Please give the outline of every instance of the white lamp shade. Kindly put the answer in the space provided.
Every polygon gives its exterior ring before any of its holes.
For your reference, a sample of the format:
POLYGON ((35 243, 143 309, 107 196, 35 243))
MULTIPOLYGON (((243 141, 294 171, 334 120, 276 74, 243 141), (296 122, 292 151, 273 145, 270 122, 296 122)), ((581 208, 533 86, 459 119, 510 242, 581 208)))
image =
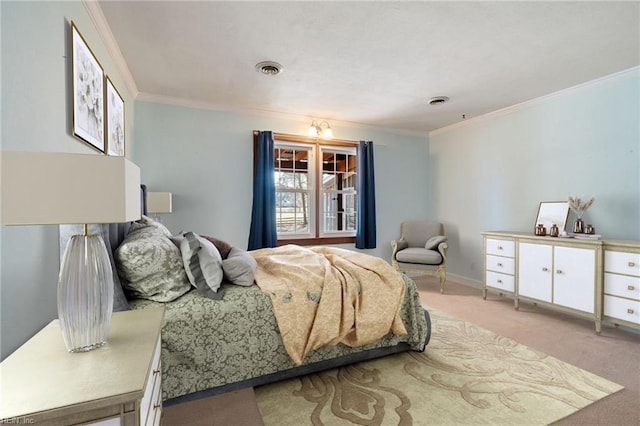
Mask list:
POLYGON ((168 192, 147 192, 147 211, 150 213, 159 214, 172 212, 172 193, 168 192))
POLYGON ((140 169, 125 157, 85 154, 15 151, 0 151, 1 223, 7 225, 83 224, 96 223, 120 223, 140 219, 140 169))

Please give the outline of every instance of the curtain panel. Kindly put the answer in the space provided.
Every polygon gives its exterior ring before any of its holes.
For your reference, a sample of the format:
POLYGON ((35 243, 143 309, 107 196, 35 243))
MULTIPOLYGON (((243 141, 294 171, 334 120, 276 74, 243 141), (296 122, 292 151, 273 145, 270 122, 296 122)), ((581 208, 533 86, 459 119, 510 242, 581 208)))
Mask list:
POLYGON ((273 136, 271 131, 254 132, 254 163, 253 186, 253 200, 250 233, 248 244, 248 250, 272 247, 276 247, 277 242, 275 190, 274 171, 274 143, 273 136))
POLYGON ((369 249, 376 248, 376 219, 374 161, 373 146, 373 141, 360 141, 358 146, 357 157, 357 219, 356 242, 355 247, 359 249, 369 249))

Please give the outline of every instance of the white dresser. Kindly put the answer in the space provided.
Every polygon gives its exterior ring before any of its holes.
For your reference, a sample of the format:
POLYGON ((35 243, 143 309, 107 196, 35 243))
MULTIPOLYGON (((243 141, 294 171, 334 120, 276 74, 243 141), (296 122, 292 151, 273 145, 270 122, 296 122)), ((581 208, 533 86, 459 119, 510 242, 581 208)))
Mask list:
POLYGON ((603 318, 608 321, 632 327, 640 328, 640 243, 632 241, 612 241, 605 244, 604 270, 604 299, 603 318))
POLYGON ((484 239, 484 250, 485 254, 484 258, 485 274, 484 280, 485 284, 484 289, 484 298, 489 287, 508 294, 515 295, 515 242, 513 238, 503 238, 499 236, 484 239))
POLYGON ((0 364, 0 423, 63 425, 81 424, 102 425, 160 425, 162 413, 160 344, 160 333, 164 312, 163 308, 114 312, 107 344, 99 349, 83 353, 68 353, 64 345, 58 321, 54 320, 0 364))
MULTIPOLYGON (((615 241, 539 236, 528 233, 508 232, 483 232, 485 272, 483 294, 485 300, 488 291, 496 291, 513 296, 515 307, 519 308, 519 301, 524 300, 595 320, 596 332, 600 332, 602 319, 619 324, 640 327, 640 242, 624 243, 615 241), (503 248, 513 246, 513 285, 504 286, 506 272, 496 271, 497 256, 495 246, 499 243, 503 248), (612 270, 605 274, 606 264, 612 270), (629 267, 633 263, 636 267, 635 272, 629 267), (621 260, 616 260, 623 255, 614 253, 625 253, 621 260)), ((510 264, 500 261, 505 269, 511 270, 510 264)))

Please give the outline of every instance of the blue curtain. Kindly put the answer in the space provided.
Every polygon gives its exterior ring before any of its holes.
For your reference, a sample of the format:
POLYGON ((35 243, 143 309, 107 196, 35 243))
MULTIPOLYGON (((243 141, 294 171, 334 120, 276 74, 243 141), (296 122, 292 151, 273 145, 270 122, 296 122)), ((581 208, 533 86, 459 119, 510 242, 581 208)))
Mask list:
POLYGON ((274 143, 271 131, 254 132, 254 165, 253 188, 253 202, 251 224, 248 246, 248 250, 270 247, 275 247, 277 243, 275 191, 274 170, 274 143))
POLYGON ((360 141, 358 146, 357 157, 357 219, 356 242, 355 247, 361 249, 370 249, 376 247, 376 219, 375 196, 374 160, 373 149, 373 143, 370 141, 366 142, 360 141))

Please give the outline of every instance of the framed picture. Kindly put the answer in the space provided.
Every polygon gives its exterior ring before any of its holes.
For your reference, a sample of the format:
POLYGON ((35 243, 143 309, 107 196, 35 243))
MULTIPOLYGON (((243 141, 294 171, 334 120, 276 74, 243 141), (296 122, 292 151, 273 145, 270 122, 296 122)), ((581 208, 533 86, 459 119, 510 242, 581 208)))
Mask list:
POLYGON ((546 228, 548 233, 553 224, 557 225, 561 233, 565 228, 569 213, 569 205, 568 201, 552 201, 550 202, 540 202, 537 217, 534 226, 541 224, 546 228))
POLYGON ((105 131, 107 139, 107 149, 108 155, 115 156, 124 156, 125 152, 124 101, 117 90, 113 85, 110 79, 107 76, 106 81, 106 122, 105 131))
POLYGON ((73 134, 101 152, 105 152, 104 121, 104 73, 101 66, 73 22, 71 22, 72 34, 72 46, 71 50, 72 74, 73 134))

